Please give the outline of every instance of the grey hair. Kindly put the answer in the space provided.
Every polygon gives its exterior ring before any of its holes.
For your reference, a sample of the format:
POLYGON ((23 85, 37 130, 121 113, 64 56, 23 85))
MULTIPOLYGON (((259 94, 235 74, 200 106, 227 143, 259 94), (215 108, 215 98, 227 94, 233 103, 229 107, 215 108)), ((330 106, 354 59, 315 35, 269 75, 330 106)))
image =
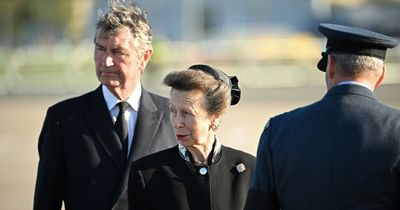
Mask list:
POLYGON ((99 13, 99 17, 96 24, 96 34, 101 30, 107 33, 112 37, 121 30, 125 28, 128 28, 137 41, 135 41, 135 45, 138 49, 138 53, 142 54, 146 51, 152 49, 152 33, 150 24, 147 18, 147 13, 143 10, 133 3, 129 3, 129 0, 108 0, 109 5, 108 9, 104 11, 100 10, 99 13))
POLYGON ((384 63, 381 59, 369 56, 339 53, 332 53, 332 54, 336 59, 336 65, 337 67, 344 75, 355 76, 368 72, 378 72, 378 70, 382 69, 384 65, 384 63))

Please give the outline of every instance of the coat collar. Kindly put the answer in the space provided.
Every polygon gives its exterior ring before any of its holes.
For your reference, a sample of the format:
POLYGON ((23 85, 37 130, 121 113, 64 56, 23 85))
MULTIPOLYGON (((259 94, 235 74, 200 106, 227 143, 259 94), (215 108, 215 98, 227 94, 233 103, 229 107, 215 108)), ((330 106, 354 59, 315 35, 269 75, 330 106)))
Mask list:
MULTIPOLYGON (((111 128, 114 126, 105 101, 103 95, 101 84, 95 91, 91 92, 84 102, 85 103, 84 114, 85 115, 90 127, 108 156, 110 156, 114 163, 124 172, 129 165, 124 158, 122 150, 122 146, 115 131, 111 128)), ((129 160, 128 162, 132 162, 145 154, 150 148, 153 143, 153 140, 158 129, 161 124, 163 115, 163 110, 158 109, 149 92, 142 88, 142 91, 139 110, 136 125, 133 142, 131 149, 129 160)))
POLYGON ((113 128, 114 127, 112 119, 103 96, 101 85, 95 91, 91 92, 84 102, 85 103, 84 114, 87 120, 89 125, 100 144, 107 154, 113 161, 121 171, 125 169, 126 162, 122 148, 121 144, 116 133, 113 128))
POLYGON ((157 132, 159 127, 161 124, 163 116, 163 111, 158 108, 152 98, 149 92, 142 88, 142 93, 140 102, 140 106, 137 119, 133 141, 133 145, 130 152, 129 163, 137 159, 147 153, 148 149, 152 146, 154 137, 157 132))
POLYGON ((122 199, 126 203, 127 184, 128 182, 130 165, 132 162, 145 155, 149 152, 154 142, 155 135, 157 132, 162 122, 163 114, 163 109, 158 109, 150 93, 142 88, 142 93, 140 102, 140 106, 137 119, 134 137, 133 138, 133 145, 132 145, 128 162, 125 166, 125 170, 118 188, 118 193, 116 193, 116 204, 112 209, 119 209, 120 202, 117 201, 122 199))
POLYGON ((352 84, 344 84, 342 85, 338 85, 333 87, 329 90, 325 96, 326 97, 334 96, 336 95, 351 94, 358 95, 370 98, 370 99, 377 100, 373 92, 369 89, 363 86, 352 84))
POLYGON ((217 162, 221 158, 222 154, 222 146, 221 144, 217 139, 215 135, 215 139, 213 145, 212 150, 207 161, 207 164, 201 164, 195 163, 192 157, 192 156, 186 147, 180 144, 178 144, 179 153, 182 159, 183 159, 190 164, 196 165, 199 166, 204 166, 211 165, 217 162))

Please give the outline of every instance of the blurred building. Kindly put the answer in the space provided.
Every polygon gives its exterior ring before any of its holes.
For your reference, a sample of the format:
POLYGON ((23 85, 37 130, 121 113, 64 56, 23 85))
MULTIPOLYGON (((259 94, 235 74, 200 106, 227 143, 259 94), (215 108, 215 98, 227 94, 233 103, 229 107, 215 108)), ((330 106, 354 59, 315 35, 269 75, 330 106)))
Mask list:
POLYGON ((316 33, 318 23, 323 22, 331 22, 341 24, 346 24, 369 28, 391 35, 400 35, 400 25, 396 23, 400 16, 400 1, 396 0, 249 0, 245 1, 241 0, 221 0, 217 1, 209 0, 176 0, 160 1, 138 0, 138 4, 148 12, 155 34, 163 36, 169 40, 230 39, 237 37, 251 37, 266 34, 277 34, 300 33, 309 32, 316 33))
MULTIPOLYGON (((146 0, 135 0, 138 4, 148 12, 155 35, 173 41, 183 40, 228 39, 240 37, 251 37, 268 34, 280 34, 309 32, 316 33, 317 24, 321 22, 331 22, 372 28, 380 32, 400 36, 400 24, 396 23, 400 16, 400 0, 245 0, 170 0, 166 1, 146 0)), ((75 43, 82 39, 93 38, 93 25, 96 19, 99 9, 106 8, 107 0, 96 1, 92 0, 44 0, 40 1, 18 0, 4 0, 3 5, 0 9, 0 44, 16 46, 23 44, 50 43, 56 43, 62 40, 68 40, 75 43)))
MULTIPOLYGON (((159 88, 163 77, 168 71, 184 68, 191 64, 203 62, 220 67, 229 74, 234 74, 240 77, 242 87, 290 87, 322 85, 321 75, 316 69, 315 65, 325 44, 325 40, 316 29, 319 22, 328 22, 369 28, 388 35, 400 36, 400 26, 397 22, 400 18, 400 0, 217 0, 170 0, 166 1, 152 0, 136 0, 137 4, 148 12, 154 35, 154 53, 143 82, 154 88, 159 88)), ((107 9, 107 0, 3 0, 0 9, 0 81, 0 94, 30 94, 67 93, 90 89, 99 84, 94 74, 93 57, 93 39, 95 24, 99 10, 107 9)), ((390 69, 400 68, 400 47, 388 52, 387 63, 390 69)), ((395 71, 388 71, 386 83, 400 84, 400 74, 395 71)))

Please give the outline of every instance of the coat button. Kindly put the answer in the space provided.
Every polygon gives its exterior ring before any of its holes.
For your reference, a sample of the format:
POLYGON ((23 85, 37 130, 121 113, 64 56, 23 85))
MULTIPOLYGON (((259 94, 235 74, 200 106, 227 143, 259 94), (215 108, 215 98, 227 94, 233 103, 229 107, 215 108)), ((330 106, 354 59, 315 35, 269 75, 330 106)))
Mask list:
POLYGON ((203 175, 207 174, 208 170, 206 169, 208 168, 202 167, 199 169, 199 173, 202 175, 203 175))

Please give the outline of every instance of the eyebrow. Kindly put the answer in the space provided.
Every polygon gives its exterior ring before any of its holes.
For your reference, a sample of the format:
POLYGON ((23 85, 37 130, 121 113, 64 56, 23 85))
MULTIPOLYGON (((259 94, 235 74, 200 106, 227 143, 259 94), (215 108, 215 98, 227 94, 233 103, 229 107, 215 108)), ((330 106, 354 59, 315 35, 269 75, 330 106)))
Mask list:
POLYGON ((125 48, 120 46, 121 47, 116 47, 111 49, 111 51, 116 51, 116 50, 126 53, 129 51, 125 48))
MULTIPOLYGON (((128 50, 126 48, 119 46, 120 47, 115 47, 111 49, 111 51, 115 51, 118 50, 125 53, 128 53, 128 50)), ((105 47, 97 42, 94 43, 96 47, 100 47, 105 48, 105 47)))
POLYGON ((94 43, 96 47, 104 47, 104 46, 100 44, 96 41, 94 42, 96 43, 94 43))

